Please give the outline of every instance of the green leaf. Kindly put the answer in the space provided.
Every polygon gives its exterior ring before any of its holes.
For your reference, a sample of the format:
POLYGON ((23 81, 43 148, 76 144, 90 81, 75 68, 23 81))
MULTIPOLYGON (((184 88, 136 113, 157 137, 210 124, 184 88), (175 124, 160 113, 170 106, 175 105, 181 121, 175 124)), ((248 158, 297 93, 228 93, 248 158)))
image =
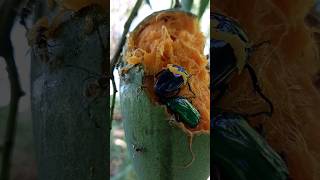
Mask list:
POLYGON ((182 9, 190 12, 192 8, 193 4, 193 0, 183 0, 181 1, 182 9))
POLYGON ((201 0, 200 3, 198 14, 198 19, 202 19, 201 18, 207 7, 209 3, 209 0, 201 0))
POLYGON ((145 0, 145 1, 149 6, 152 10, 152 7, 150 1, 151 0, 145 0))

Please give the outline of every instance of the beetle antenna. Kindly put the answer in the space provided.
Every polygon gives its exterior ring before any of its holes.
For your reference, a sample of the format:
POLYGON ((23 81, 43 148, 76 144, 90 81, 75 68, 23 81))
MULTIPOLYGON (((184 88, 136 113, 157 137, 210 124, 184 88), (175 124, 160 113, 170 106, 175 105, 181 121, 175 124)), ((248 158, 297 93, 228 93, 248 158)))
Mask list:
POLYGON ((160 71, 154 76, 157 77, 164 71, 166 70, 164 69, 160 71))
POLYGON ((192 90, 189 82, 187 82, 189 90, 196 98, 196 95, 192 90))

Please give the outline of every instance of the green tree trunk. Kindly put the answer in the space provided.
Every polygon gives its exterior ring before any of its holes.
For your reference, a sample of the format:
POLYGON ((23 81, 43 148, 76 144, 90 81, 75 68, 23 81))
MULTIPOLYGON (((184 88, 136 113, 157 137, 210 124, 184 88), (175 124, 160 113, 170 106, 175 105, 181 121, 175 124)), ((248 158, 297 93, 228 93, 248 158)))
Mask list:
POLYGON ((210 134, 204 134, 194 135, 192 143, 191 153, 189 139, 186 133, 181 130, 176 124, 174 119, 168 114, 164 105, 157 105, 152 102, 141 86, 143 84, 144 74, 142 67, 134 67, 129 70, 128 74, 121 79, 120 90, 120 94, 121 110, 124 117, 124 126, 126 139, 135 170, 140 180, 205 180, 209 177, 210 161, 210 134))
MULTIPOLYGON (((101 66, 106 61, 105 50, 101 45, 101 35, 105 45, 109 47, 107 40, 108 32, 106 23, 99 23, 90 33, 90 28, 87 20, 94 19, 97 10, 93 8, 89 8, 73 15, 67 18, 58 30, 57 36, 52 39, 48 40, 49 62, 45 63, 37 53, 33 51, 31 67, 31 86, 32 116, 34 124, 34 136, 35 140, 39 175, 39 180, 100 180, 109 178, 109 125, 108 121, 109 115, 108 111, 109 105, 109 83, 104 96, 100 94, 96 97, 98 98, 85 96, 85 92, 88 84, 94 82, 101 77, 101 66), (101 33, 100 38, 97 29, 98 26, 101 33)), ((105 14, 104 18, 108 18, 105 14)))

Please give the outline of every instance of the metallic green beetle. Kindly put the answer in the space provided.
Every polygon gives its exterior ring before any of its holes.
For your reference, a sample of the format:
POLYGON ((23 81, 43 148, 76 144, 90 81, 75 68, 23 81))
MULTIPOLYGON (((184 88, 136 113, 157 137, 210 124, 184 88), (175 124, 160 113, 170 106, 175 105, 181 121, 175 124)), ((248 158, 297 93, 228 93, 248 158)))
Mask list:
POLYGON ((187 125, 192 128, 195 128, 198 124, 200 120, 200 114, 185 97, 177 96, 173 98, 169 98, 165 100, 165 103, 169 109, 173 112, 178 116, 177 120, 180 120, 187 125))

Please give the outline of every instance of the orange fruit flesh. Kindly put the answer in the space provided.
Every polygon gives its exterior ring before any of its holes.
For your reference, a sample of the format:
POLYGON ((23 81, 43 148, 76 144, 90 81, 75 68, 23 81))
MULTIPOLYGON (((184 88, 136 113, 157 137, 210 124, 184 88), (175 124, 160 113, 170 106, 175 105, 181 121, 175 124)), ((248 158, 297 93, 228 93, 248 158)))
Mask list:
MULTIPOLYGON (((188 73, 192 75, 188 81, 192 90, 196 95, 196 97, 191 99, 193 106, 200 112, 200 124, 195 128, 186 128, 193 132, 204 131, 210 131, 210 114, 209 73, 206 68, 208 61, 203 53, 203 51, 205 44, 205 38, 199 27, 197 19, 192 15, 181 12, 170 11, 168 12, 164 11, 150 17, 146 23, 145 22, 141 23, 139 27, 129 35, 127 43, 127 50, 124 55, 128 64, 142 64, 145 72, 145 76, 154 76, 169 64, 175 64, 184 67, 188 73)), ((193 96, 186 84, 180 91, 179 96, 189 97, 193 96)), ((150 91, 153 86, 148 86, 150 91)))

